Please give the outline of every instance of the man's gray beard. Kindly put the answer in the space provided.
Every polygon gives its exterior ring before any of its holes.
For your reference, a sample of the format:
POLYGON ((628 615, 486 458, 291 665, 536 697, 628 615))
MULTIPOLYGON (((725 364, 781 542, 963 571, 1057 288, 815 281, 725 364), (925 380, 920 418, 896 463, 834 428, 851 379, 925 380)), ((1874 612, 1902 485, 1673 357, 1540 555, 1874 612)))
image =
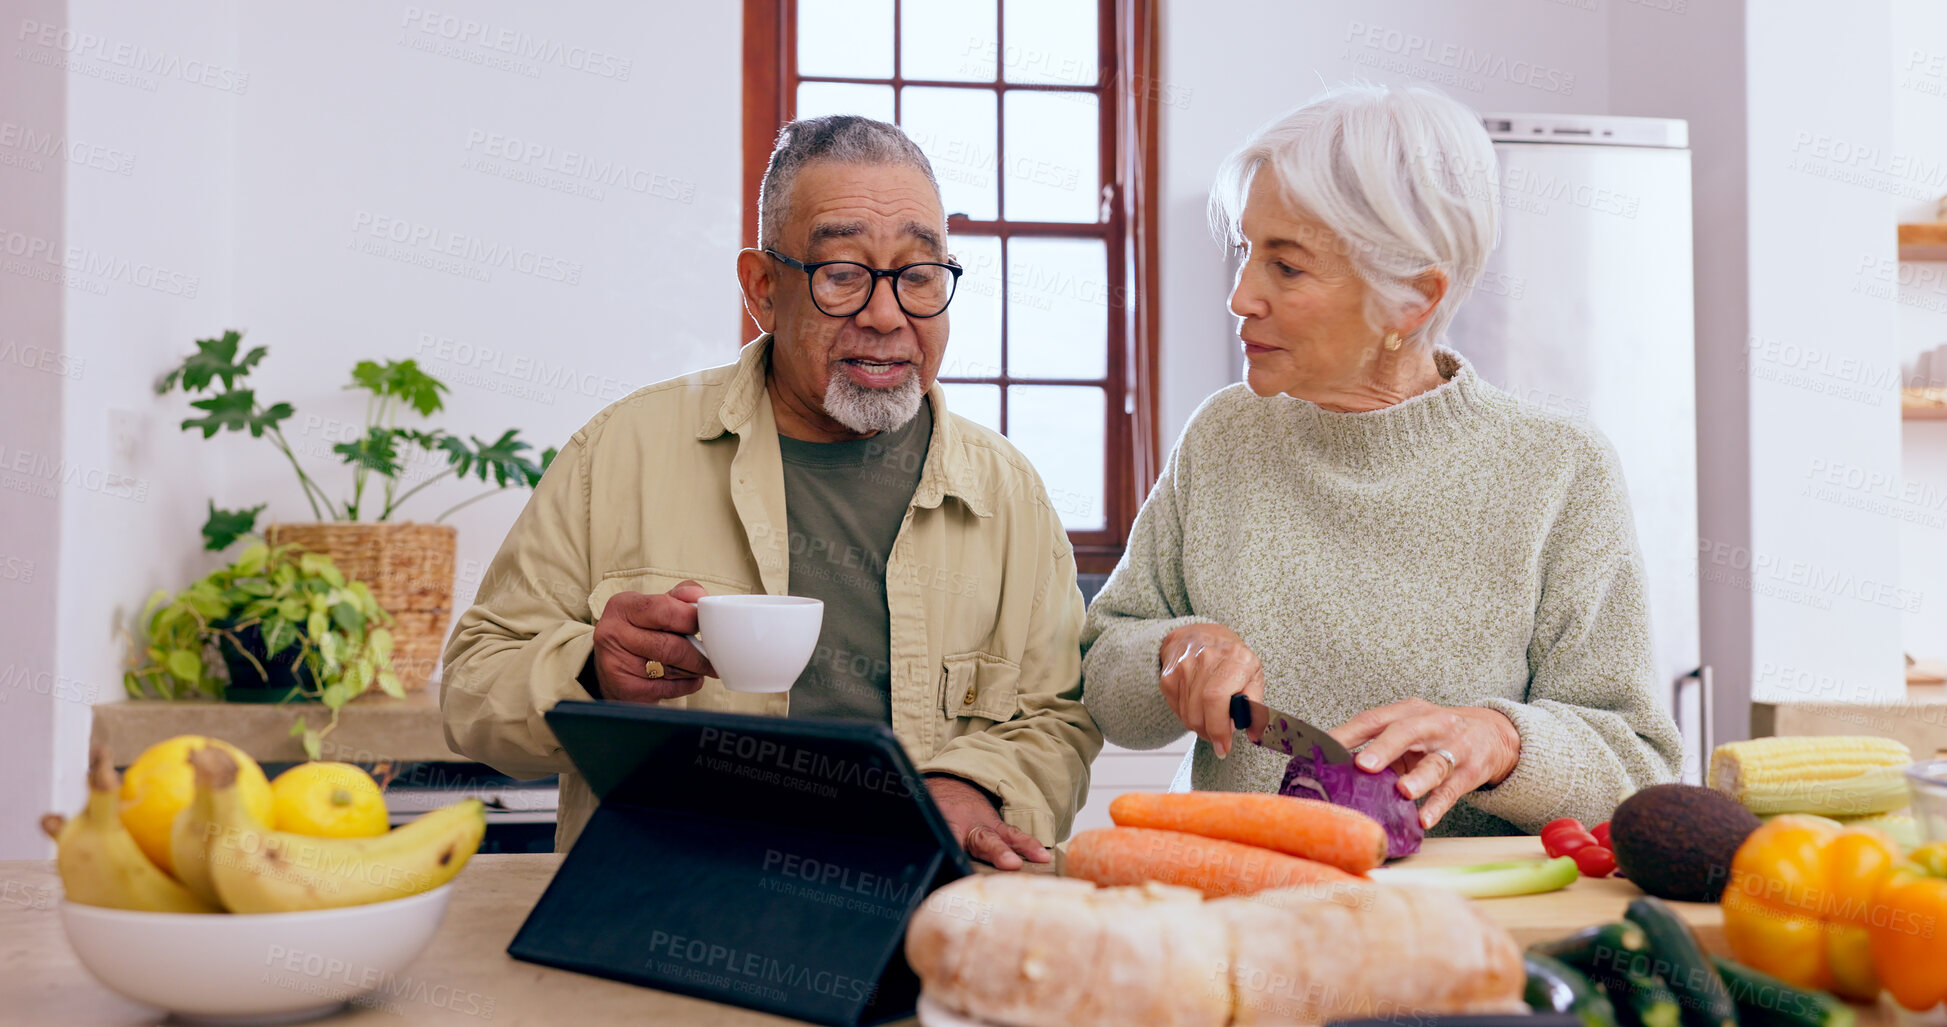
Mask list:
POLYGON ((857 384, 840 368, 833 368, 824 397, 824 406, 826 413, 852 431, 862 434, 897 431, 915 418, 926 392, 917 369, 912 370, 904 381, 891 388, 869 388, 857 384))

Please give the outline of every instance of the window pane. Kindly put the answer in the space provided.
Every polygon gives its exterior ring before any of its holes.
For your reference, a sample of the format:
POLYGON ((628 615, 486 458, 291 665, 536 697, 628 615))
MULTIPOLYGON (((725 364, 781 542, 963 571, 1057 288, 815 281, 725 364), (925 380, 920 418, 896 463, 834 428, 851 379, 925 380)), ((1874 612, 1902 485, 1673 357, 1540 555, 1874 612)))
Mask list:
POLYGON ((996 20, 996 0, 902 0, 901 41, 901 76, 907 80, 994 81, 996 76, 996 55, 993 37, 996 20))
POLYGON ((1008 243, 1008 363, 1011 376, 1031 378, 1100 378, 1106 376, 1108 291, 1105 243, 1099 239, 1015 238, 1008 243))
POLYGON ((1006 165, 1006 218, 1010 220, 1098 223, 1100 216, 1100 195, 1098 98, 1092 94, 1057 92, 1009 91, 1006 95, 1005 161, 1006 165))
POLYGON ((1038 470, 1066 530, 1099 530, 1105 526, 1105 392, 1099 388, 1085 387, 1016 386, 1009 389, 1009 438, 1038 470))
POLYGON ((796 117, 805 118, 833 114, 854 114, 889 122, 893 120, 893 87, 843 83, 804 82, 798 86, 796 117))
POLYGON ((893 73, 892 0, 799 0, 797 13, 798 73, 802 76, 820 76, 866 78, 891 78, 893 73))
POLYGON ((1011 83, 1045 83, 1092 86, 1099 80, 1098 0, 1006 0, 1004 31, 1005 40, 1004 79, 1011 83))
POLYGON ((901 94, 901 125, 928 156, 940 185, 946 213, 962 213, 975 220, 995 220, 998 210, 996 167, 997 125, 996 93, 990 90, 942 87, 906 87, 901 94))
POLYGON ((945 392, 948 410, 998 432, 1000 420, 1000 386, 946 383, 941 386, 945 392))
POLYGON ((949 250, 965 269, 946 317, 950 319, 949 341, 940 373, 940 377, 1000 377, 1001 371, 1000 322, 1002 269, 1000 240, 995 236, 960 236, 949 237, 949 250))

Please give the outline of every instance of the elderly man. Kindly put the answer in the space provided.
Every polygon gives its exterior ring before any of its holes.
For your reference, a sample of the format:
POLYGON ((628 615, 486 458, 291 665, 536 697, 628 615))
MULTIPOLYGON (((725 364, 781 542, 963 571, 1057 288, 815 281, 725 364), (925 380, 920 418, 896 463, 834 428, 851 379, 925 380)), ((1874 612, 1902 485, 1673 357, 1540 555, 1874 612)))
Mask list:
POLYGON ((448 741, 457 750, 513 775, 562 774, 558 849, 569 846, 593 809, 592 794, 566 761, 541 715, 561 699, 645 702, 758 714, 865 718, 889 724, 968 853, 1003 870, 1050 859, 1045 847, 1066 836, 1102 739, 1081 701, 1078 640, 1083 611, 1070 544, 1033 468, 1004 438, 948 412, 935 379, 948 338, 947 308, 961 269, 948 256, 941 198, 928 159, 897 127, 863 118, 837 115, 794 122, 782 131, 761 187, 759 248, 741 251, 736 265, 748 311, 764 333, 734 363, 645 387, 598 414, 562 449, 495 557, 474 606, 461 615, 444 654, 443 710, 448 741), (703 655, 682 636, 698 630, 695 601, 707 593, 795 594, 825 601, 818 650, 790 693, 756 694, 726 691, 703 655))

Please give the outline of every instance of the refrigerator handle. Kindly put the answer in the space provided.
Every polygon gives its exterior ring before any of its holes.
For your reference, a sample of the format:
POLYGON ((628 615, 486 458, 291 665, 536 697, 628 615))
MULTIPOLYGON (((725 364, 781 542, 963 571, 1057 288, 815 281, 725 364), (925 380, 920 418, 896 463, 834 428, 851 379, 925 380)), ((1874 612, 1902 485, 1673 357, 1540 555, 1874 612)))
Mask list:
POLYGON ((1699 687, 1700 726, 1698 764, 1698 782, 1707 783, 1709 756, 1715 749, 1714 712, 1714 694, 1712 666, 1702 665, 1688 674, 1674 680, 1671 701, 1671 712, 1681 734, 1683 727, 1681 716, 1683 691, 1687 682, 1696 681, 1699 687))

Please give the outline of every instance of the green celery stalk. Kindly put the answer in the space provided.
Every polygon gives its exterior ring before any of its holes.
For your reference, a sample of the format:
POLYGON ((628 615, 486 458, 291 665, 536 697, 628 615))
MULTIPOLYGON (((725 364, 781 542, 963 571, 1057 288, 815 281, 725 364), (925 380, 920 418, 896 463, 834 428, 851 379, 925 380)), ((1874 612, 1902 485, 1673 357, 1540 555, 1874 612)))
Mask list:
POLYGON ((1417 868, 1413 867, 1386 867, 1368 871, 1372 880, 1385 884, 1422 883, 1446 888, 1472 899, 1507 897, 1550 892, 1567 887, 1581 876, 1572 857, 1564 856, 1553 859, 1494 862, 1462 867, 1417 868))

